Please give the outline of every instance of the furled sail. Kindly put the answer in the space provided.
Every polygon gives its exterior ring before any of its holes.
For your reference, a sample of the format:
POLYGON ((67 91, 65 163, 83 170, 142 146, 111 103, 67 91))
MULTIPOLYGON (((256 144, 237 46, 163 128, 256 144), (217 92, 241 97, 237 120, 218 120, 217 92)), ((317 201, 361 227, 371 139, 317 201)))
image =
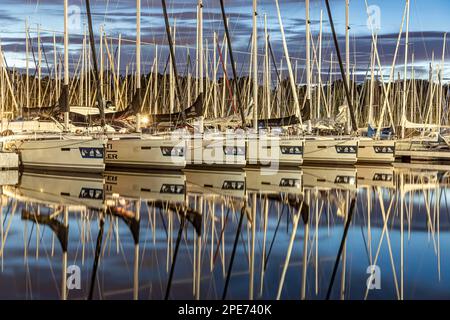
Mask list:
POLYGON ((179 123, 184 120, 188 120, 193 119, 199 117, 203 115, 203 95, 204 94, 200 93, 195 102, 191 106, 184 110, 184 115, 185 119, 183 119, 183 112, 179 112, 166 114, 157 114, 152 116, 150 121, 157 124, 160 123, 165 123, 169 122, 174 123, 179 123))

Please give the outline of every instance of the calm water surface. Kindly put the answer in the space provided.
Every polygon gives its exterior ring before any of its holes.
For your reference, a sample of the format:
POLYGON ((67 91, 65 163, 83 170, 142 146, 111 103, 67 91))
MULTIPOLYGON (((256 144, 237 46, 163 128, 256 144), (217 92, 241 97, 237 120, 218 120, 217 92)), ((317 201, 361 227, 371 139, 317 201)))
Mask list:
POLYGON ((403 167, 381 167, 331 168, 307 167, 274 172, 257 168, 239 171, 187 170, 183 172, 107 172, 102 176, 73 176, 68 173, 0 172, 1 196, 0 299, 165 299, 221 299, 225 289, 227 299, 326 299, 328 291, 330 299, 450 299, 450 244, 448 200, 450 181, 450 168, 408 165, 403 167), (367 271, 370 265, 379 266, 372 284, 379 289, 368 290, 366 283, 370 275, 367 271), (65 289, 76 284, 77 267, 80 272, 79 289, 65 289))

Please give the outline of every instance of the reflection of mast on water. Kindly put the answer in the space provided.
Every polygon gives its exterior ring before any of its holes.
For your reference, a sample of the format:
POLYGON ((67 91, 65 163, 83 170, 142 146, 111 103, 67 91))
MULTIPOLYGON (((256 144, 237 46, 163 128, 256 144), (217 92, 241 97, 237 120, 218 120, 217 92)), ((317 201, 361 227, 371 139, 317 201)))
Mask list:
MULTIPOLYGON (((28 220, 34 222, 37 226, 37 230, 39 225, 45 225, 49 226, 52 231, 56 234, 62 249, 62 264, 61 297, 62 301, 67 299, 67 285, 66 281, 67 271, 67 261, 68 239, 69 228, 68 221, 68 209, 65 205, 62 209, 50 215, 44 215, 39 212, 32 212, 24 209, 21 216, 22 220, 28 220), (64 212, 63 223, 56 219, 56 216, 60 214, 62 210, 64 212)), ((2 252, 0 253, 3 257, 3 243, 2 246, 2 252)))
POLYGON ((174 212, 181 216, 180 224, 177 236, 174 252, 170 269, 169 277, 164 299, 168 300, 170 296, 170 292, 172 284, 175 267, 182 235, 186 222, 186 220, 192 224, 194 228, 196 234, 198 238, 201 242, 202 217, 199 213, 191 209, 184 205, 182 206, 174 204, 167 204, 161 201, 157 201, 153 203, 154 206, 159 208, 162 210, 166 210, 170 213, 174 212))
MULTIPOLYGON (((306 278, 307 274, 308 252, 309 230, 309 206, 308 209, 308 215, 304 216, 303 217, 303 221, 305 226, 304 231, 304 240, 302 263, 302 279, 301 298, 303 300, 305 300, 306 296, 306 278)), ((308 203, 311 203, 311 195, 309 191, 308 194, 308 203)))
POLYGON ((250 278, 249 283, 249 299, 253 301, 254 289, 254 266, 255 248, 256 226, 256 221, 257 199, 257 195, 255 192, 252 196, 251 220, 250 222, 251 224, 251 248, 250 255, 249 274, 250 278))
POLYGON ((241 210, 240 214, 239 221, 233 246, 232 253, 230 259, 230 261, 227 273, 226 278, 224 289, 222 296, 222 300, 226 299, 229 283, 233 266, 237 245, 241 231, 244 216, 246 212, 247 208, 247 203, 244 198, 244 204, 241 210))
POLYGON ((326 299, 329 300, 331 295, 332 288, 334 283, 334 281, 342 254, 345 245, 348 232, 356 206, 356 194, 352 199, 348 213, 348 218, 347 216, 343 235, 335 262, 331 278, 327 292, 326 299))
POLYGON ((266 257, 265 259, 266 251, 266 243, 267 233, 268 219, 269 203, 267 195, 265 195, 264 198, 263 208, 264 212, 263 217, 263 237, 262 258, 261 268, 260 283, 260 291, 259 296, 261 297, 263 293, 264 277, 266 266, 266 257))
POLYGON ((118 207, 108 207, 107 213, 109 213, 116 217, 121 218, 129 228, 133 237, 134 243, 134 253, 133 286, 133 299, 137 301, 139 297, 138 293, 139 287, 139 245, 140 225, 141 203, 141 199, 137 199, 135 203, 135 213, 129 211, 125 209, 118 207))
POLYGON ((92 272, 90 286, 89 291, 88 300, 92 300, 93 296, 96 277, 98 266, 101 250, 103 240, 104 224, 104 217, 103 213, 100 212, 99 219, 99 230, 96 243, 95 253, 93 265, 93 270, 92 272))
MULTIPOLYGON (((345 283, 346 271, 347 261, 346 257, 347 249, 346 241, 344 239, 342 258, 341 280, 340 298, 341 300, 345 300, 345 283)), ((350 194, 348 192, 346 195, 346 205, 350 204, 349 203, 349 198, 350 194)), ((344 223, 346 223, 348 218, 348 214, 346 214, 344 218, 344 223)), ((348 209, 345 211, 348 212, 348 209)), ((355 200, 356 202, 356 198, 355 196, 355 200)))
POLYGON ((279 285, 276 299, 279 300, 281 296, 282 291, 286 274, 290 259, 298 225, 299 219, 302 218, 305 225, 305 234, 308 222, 309 224, 309 206, 303 201, 302 201, 293 219, 293 224, 291 237, 289 242, 288 249, 280 281, 279 285))

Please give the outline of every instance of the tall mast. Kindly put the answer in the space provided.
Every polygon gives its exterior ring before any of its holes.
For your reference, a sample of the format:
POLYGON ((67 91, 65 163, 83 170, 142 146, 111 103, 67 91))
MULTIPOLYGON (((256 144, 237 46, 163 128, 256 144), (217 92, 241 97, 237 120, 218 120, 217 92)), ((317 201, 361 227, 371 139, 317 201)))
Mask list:
POLYGON ((265 72, 266 100, 266 117, 270 119, 271 109, 271 102, 270 75, 270 70, 269 49, 269 36, 267 26, 267 16, 265 13, 264 18, 265 42, 265 72))
POLYGON ((340 49, 336 33, 331 11, 329 3, 329 0, 325 0, 330 24, 332 30, 333 38, 334 43, 338 59, 341 75, 344 84, 344 88, 347 100, 351 118, 353 132, 358 130, 355 114, 353 108, 352 102, 350 97, 350 93, 348 85, 347 79, 343 65, 342 60, 340 49))
POLYGON ((220 0, 221 9, 225 32, 227 43, 230 59, 230 61, 232 68, 233 73, 234 81, 236 84, 236 89, 238 104, 238 106, 240 113, 241 118, 242 126, 245 126, 246 121, 245 120, 245 116, 244 111, 242 107, 241 93, 240 90, 238 80, 236 69, 236 65, 234 59, 234 57, 231 44, 231 39, 228 28, 228 23, 225 11, 224 4, 223 0, 220 0))
MULTIPOLYGON (((204 78, 203 80, 204 73, 203 69, 204 65, 203 41, 203 0, 198 0, 198 47, 199 69, 199 94, 202 95, 204 91, 204 78)), ((203 115, 200 117, 199 130, 202 134, 204 129, 203 122, 203 115)))
MULTIPOLYGON (((349 87, 350 85, 350 41, 349 32, 350 28, 349 21, 349 0, 346 0, 345 7, 345 48, 346 68, 346 80, 349 87)), ((348 117, 347 122, 348 127, 350 127, 350 120, 348 117)))
POLYGON ((252 37, 253 43, 252 47, 253 65, 253 128, 257 133, 258 129, 258 64, 257 51, 258 53, 257 42, 257 0, 253 0, 253 30, 252 37))
POLYGON ((137 113, 136 126, 136 131, 139 132, 141 131, 140 124, 141 126, 141 116, 140 112, 141 108, 141 30, 140 26, 141 20, 141 0, 136 0, 136 94, 137 100, 139 107, 139 112, 137 113))
POLYGON ((402 113, 401 118, 401 138, 404 139, 405 135, 406 110, 407 94, 406 95, 407 85, 407 70, 408 56, 409 38, 409 34, 410 12, 410 0, 406 0, 407 10, 406 25, 405 46, 405 53, 404 72, 403 93, 402 113))
POLYGON ((373 123, 373 118, 374 120, 373 113, 373 106, 374 94, 375 74, 375 51, 376 41, 377 37, 375 37, 375 40, 372 40, 371 61, 371 75, 370 86, 369 101, 368 124, 371 126, 373 123))
MULTIPOLYGON (((280 30, 282 38, 284 52, 286 59, 287 68, 288 70, 290 83, 293 96, 294 100, 294 104, 296 115, 299 119, 301 124, 302 123, 302 119, 299 102, 296 84, 295 82, 288 50, 282 21, 281 16, 278 0, 276 0, 276 4, 279 24, 280 26, 280 30)), ((280 90, 282 89, 281 82, 280 84, 280 90)))
POLYGON ((445 62, 446 44, 447 37, 447 33, 444 33, 442 56, 441 64, 439 70, 439 92, 438 111, 437 109, 438 115, 437 123, 439 126, 439 130, 440 132, 440 128, 442 119, 442 110, 443 92, 443 88, 442 84, 443 78, 443 70, 445 62))
POLYGON ((90 40, 90 44, 92 56, 92 61, 94 70, 94 74, 95 86, 97 87, 96 94, 96 98, 100 114, 102 128, 105 126, 105 118, 103 98, 101 92, 101 85, 99 76, 96 51, 95 44, 95 40, 93 30, 91 13, 90 6, 90 0, 85 0, 88 22, 89 34, 90 40))
POLYGON ((165 23, 166 33, 168 38, 169 48, 173 70, 175 80, 176 94, 178 105, 179 105, 181 109, 181 113, 184 121, 185 117, 185 113, 181 103, 181 91, 179 86, 179 82, 177 69, 175 53, 173 45, 173 40, 172 38, 170 25, 168 17, 166 2, 165 0, 161 0, 162 4, 163 12, 165 23))
MULTIPOLYGON (((26 19, 25 24, 25 28, 26 36, 25 34, 26 40, 26 105, 28 111, 30 106, 30 99, 29 80, 29 34, 28 19, 26 19)), ((55 69, 56 71, 56 66, 55 69)))
POLYGON ((42 60, 41 40, 40 31, 40 24, 37 24, 37 28, 38 56, 38 81, 38 105, 39 109, 42 105, 41 94, 42 89, 41 82, 42 75, 41 77, 42 68, 41 70, 42 60))
POLYGON ((347 83, 350 83, 350 43, 349 32, 350 28, 349 21, 349 0, 346 0, 346 4, 345 21, 345 39, 346 53, 345 51, 346 57, 346 69, 347 83))
POLYGON ((63 96, 64 125, 67 131, 69 126, 69 113, 70 109, 69 102, 69 56, 68 49, 69 45, 68 22, 68 0, 64 0, 64 80, 62 98, 63 96))
POLYGON ((308 112, 311 112, 311 47, 310 26, 310 1, 306 0, 305 4, 306 16, 306 63, 307 85, 307 92, 306 96, 307 100, 307 108, 308 112))
POLYGON ((322 43, 323 23, 323 10, 321 10, 320 15, 320 23, 319 38, 319 42, 318 47, 319 45, 318 64, 318 82, 319 84, 317 98, 317 103, 316 118, 319 119, 320 117, 320 113, 322 97, 322 77, 321 73, 322 67, 322 43))

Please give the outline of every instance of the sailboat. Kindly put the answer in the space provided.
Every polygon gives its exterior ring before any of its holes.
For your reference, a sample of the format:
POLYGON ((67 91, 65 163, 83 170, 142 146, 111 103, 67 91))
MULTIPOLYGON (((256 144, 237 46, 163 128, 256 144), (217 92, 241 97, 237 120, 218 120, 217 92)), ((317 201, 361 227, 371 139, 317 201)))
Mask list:
MULTIPOLYGON (((141 117, 140 113, 141 105, 141 25, 140 17, 141 5, 141 0, 136 0, 136 92, 135 96, 137 99, 139 113, 136 116, 136 133, 117 134, 115 133, 109 135, 106 149, 105 160, 106 165, 111 167, 128 166, 148 168, 183 169, 186 164, 186 158, 185 143, 181 135, 173 134, 157 135, 142 133, 141 126, 141 117)), ((174 119, 178 118, 175 115, 174 119)))
MULTIPOLYGON (((305 120, 309 122, 309 116, 311 101, 311 77, 310 54, 311 49, 310 36, 309 1, 306 1, 306 61, 307 81, 306 104, 303 110, 300 109, 300 104, 297 91, 298 89, 295 80, 291 64, 278 1, 276 3, 278 19, 289 78, 289 82, 294 101, 295 114, 286 117, 275 119, 256 119, 257 112, 255 112, 257 108, 255 102, 257 98, 257 93, 254 87, 253 109, 254 107, 254 127, 257 130, 259 126, 265 125, 268 129, 278 127, 285 133, 280 134, 277 142, 280 148, 279 159, 280 164, 294 165, 298 166, 304 163, 329 163, 352 164, 357 163, 358 146, 359 142, 356 138, 349 136, 319 136, 306 134, 308 125, 303 123, 305 120), (291 132, 297 132, 289 134, 289 128, 291 132)), ((262 133, 256 135, 256 139, 265 139, 266 137, 262 133)), ((258 84, 254 78, 254 85, 258 84)), ((250 158, 251 162, 256 159, 250 158)), ((259 160, 267 160, 263 158, 259 160)), ((253 71, 256 74, 255 68, 253 71)))
POLYGON ((63 91, 60 99, 64 112, 64 129, 60 132, 20 132, 1 137, 0 140, 3 144, 3 150, 16 152, 20 154, 20 162, 23 167, 47 168, 80 171, 85 171, 100 172, 104 170, 104 147, 105 141, 102 136, 96 137, 87 133, 86 135, 69 132, 69 56, 68 11, 68 0, 64 0, 64 80, 63 91))
MULTIPOLYGON (((305 142, 304 138, 293 136, 283 133, 279 135, 266 128, 279 127, 301 124, 301 115, 290 116, 277 119, 258 119, 258 89, 259 85, 258 80, 258 38, 257 17, 258 13, 257 6, 257 0, 253 0, 253 15, 252 54, 252 85, 253 99, 252 112, 253 130, 255 134, 247 134, 247 163, 251 165, 257 164, 261 165, 268 164, 273 165, 298 167, 303 163, 305 142)), ((270 73, 269 66, 268 56, 269 44, 269 36, 267 32, 267 21, 265 18, 265 39, 266 53, 265 62, 266 73, 270 73)), ((294 97, 298 103, 297 93, 295 90, 294 97)), ((268 91, 269 84, 265 83, 268 91)), ((284 29, 282 35, 284 39, 284 29)), ((289 66, 290 62, 287 58, 289 66)), ((270 101, 265 102, 270 104, 270 101)))
MULTIPOLYGON (((192 168, 202 166, 213 168, 243 168, 246 164, 246 144, 245 139, 242 134, 237 134, 232 130, 225 132, 209 128, 205 131, 206 127, 204 121, 204 109, 197 123, 194 127, 194 131, 192 135, 187 135, 186 138, 187 165, 192 168)), ((203 96, 204 92, 204 85, 203 28, 203 0, 198 0, 197 7, 198 11, 197 22, 197 27, 198 37, 197 42, 198 66, 198 74, 199 94, 203 96)), ((171 30, 168 26, 168 19, 166 19, 166 29, 169 36, 171 30)), ((225 29, 226 34, 228 29, 225 29)))

